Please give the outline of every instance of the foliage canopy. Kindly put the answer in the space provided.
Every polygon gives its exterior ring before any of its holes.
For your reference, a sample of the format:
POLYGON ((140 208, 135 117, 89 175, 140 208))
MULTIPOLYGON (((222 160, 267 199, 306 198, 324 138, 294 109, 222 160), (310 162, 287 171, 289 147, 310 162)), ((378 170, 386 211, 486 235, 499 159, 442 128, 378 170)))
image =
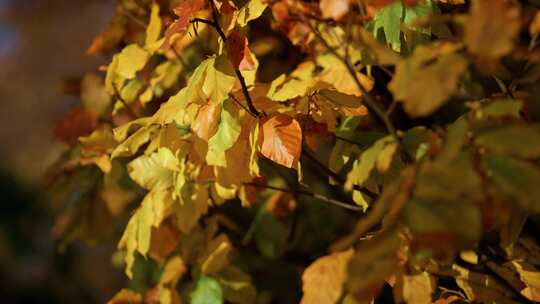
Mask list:
POLYGON ((123 266, 130 281, 109 303, 368 303, 392 296, 397 303, 512 303, 540 300, 540 250, 535 233, 540 228, 540 99, 539 2, 510 0, 331 0, 309 1, 285 0, 118 0, 115 14, 108 28, 96 37, 87 53, 112 55, 109 65, 81 79, 81 105, 66 115, 56 126, 55 133, 71 147, 50 171, 51 197, 58 214, 53 233, 65 242, 80 239, 93 243, 111 237, 120 238, 114 264, 123 266))

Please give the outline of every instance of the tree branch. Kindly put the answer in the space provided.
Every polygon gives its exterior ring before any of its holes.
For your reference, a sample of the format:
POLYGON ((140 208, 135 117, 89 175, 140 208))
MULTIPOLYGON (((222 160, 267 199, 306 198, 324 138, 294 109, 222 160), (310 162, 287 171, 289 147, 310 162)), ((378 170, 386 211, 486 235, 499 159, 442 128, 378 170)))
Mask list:
MULTIPOLYGON (((227 40, 227 38, 221 27, 219 23, 219 17, 217 9, 213 0, 208 0, 209 5, 211 6, 212 12, 213 21, 208 20, 199 18, 195 18, 191 21, 205 23, 213 27, 216 31, 225 44, 227 40)), ((243 76, 238 68, 234 68, 235 73, 240 83, 244 97, 245 97, 247 105, 251 113, 260 118, 261 114, 254 105, 248 90, 245 80, 243 76)))
POLYGON ((269 189, 288 193, 307 196, 317 199, 342 208, 358 212, 362 210, 360 206, 356 206, 352 205, 327 197, 323 195, 319 194, 306 190, 293 190, 267 185, 262 185, 254 183, 246 183, 243 185, 247 185, 255 187, 269 189))

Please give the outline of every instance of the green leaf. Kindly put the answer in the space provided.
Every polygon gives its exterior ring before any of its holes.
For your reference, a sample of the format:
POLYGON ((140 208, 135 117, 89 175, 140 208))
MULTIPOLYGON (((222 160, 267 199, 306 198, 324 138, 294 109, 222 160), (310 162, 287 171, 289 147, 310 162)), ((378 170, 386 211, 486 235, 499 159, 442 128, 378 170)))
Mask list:
MULTIPOLYGON (((428 0, 421 4, 411 7, 407 6, 403 6, 402 2, 398 1, 390 5, 385 6, 376 13, 373 24, 373 32, 375 37, 386 42, 392 49, 399 52, 401 49, 401 21, 403 20, 405 24, 412 27, 416 18, 434 13, 434 9, 431 0, 428 0), (383 38, 380 34, 384 34, 384 40, 383 38)), ((413 29, 421 33, 430 34, 430 29, 413 29)))
POLYGON ((534 125, 520 125, 502 126, 498 128, 488 130, 477 136, 475 142, 490 152, 495 154, 510 155, 523 158, 531 159, 540 158, 540 125, 536 124, 534 125))
POLYGON ((161 148, 157 151, 149 156, 144 155, 139 157, 128 164, 128 169, 130 177, 141 186, 147 189, 163 189, 171 187, 173 184, 173 174, 175 170, 177 170, 179 164, 177 159, 169 149, 165 148, 161 148))
POLYGON ((190 296, 191 300, 191 304, 219 304, 224 303, 223 296, 223 292, 220 285, 214 278, 205 276, 201 276, 196 282, 195 289, 191 292, 190 296))
POLYGON ((227 106, 230 101, 226 100, 222 104, 223 108, 221 112, 220 121, 217 132, 208 140, 208 152, 206 156, 206 162, 210 165, 225 167, 227 166, 225 152, 232 147, 239 137, 241 131, 241 127, 237 119, 227 110, 227 106))
POLYGON ((482 158, 482 164, 486 171, 489 178, 503 195, 520 205, 523 209, 535 212, 540 212, 540 187, 538 187, 538 181, 540 181, 540 169, 532 163, 504 156, 487 155, 482 158))
POLYGON ((118 56, 118 64, 116 69, 116 73, 120 76, 126 79, 131 79, 135 77, 136 73, 142 69, 146 64, 149 58, 150 58, 150 54, 142 48, 136 44, 131 44, 126 46, 118 56))

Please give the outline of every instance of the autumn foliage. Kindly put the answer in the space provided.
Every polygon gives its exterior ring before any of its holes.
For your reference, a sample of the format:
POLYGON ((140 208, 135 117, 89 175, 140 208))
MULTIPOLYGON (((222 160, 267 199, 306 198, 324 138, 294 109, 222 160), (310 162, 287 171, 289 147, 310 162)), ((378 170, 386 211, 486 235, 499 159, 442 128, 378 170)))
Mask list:
POLYGON ((108 303, 385 303, 393 298, 395 303, 517 303, 540 300, 540 252, 538 233, 540 226, 540 99, 539 1, 508 0, 331 0, 309 1, 285 0, 118 0, 110 25, 90 44, 88 55, 109 57, 109 64, 81 78, 81 104, 58 122, 54 133, 70 147, 50 171, 50 196, 58 215, 52 233, 65 243, 78 239, 93 243, 112 238, 119 242, 111 267, 123 268, 129 281, 108 303))

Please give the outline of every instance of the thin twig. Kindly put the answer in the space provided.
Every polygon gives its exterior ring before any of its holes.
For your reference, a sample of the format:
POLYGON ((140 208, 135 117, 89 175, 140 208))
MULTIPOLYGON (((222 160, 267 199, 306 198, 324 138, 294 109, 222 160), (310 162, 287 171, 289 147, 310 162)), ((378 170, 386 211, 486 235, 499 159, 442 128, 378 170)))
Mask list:
POLYGON ((352 205, 327 197, 323 195, 312 192, 305 190, 293 190, 267 185, 262 185, 254 183, 246 183, 243 185, 248 185, 250 186, 268 189, 289 193, 299 195, 309 196, 339 207, 357 212, 362 211, 362 207, 352 205))
MULTIPOLYGON (((303 147, 302 151, 304 155, 317 165, 320 169, 324 171, 324 173, 333 179, 341 184, 345 184, 345 180, 338 174, 333 171, 316 158, 309 150, 307 147, 303 147)), ((377 198, 377 194, 373 192, 366 188, 363 188, 358 185, 354 185, 353 189, 358 191, 372 199, 373 199, 377 198)))
MULTIPOLYGON (((212 10, 213 21, 207 22, 209 20, 201 19, 192 19, 194 20, 198 20, 198 22, 203 22, 213 26, 216 31, 225 44, 227 40, 227 38, 221 27, 219 23, 219 17, 217 9, 213 0, 208 0, 212 10)), ((247 105, 251 113, 258 117, 261 115, 254 105, 248 90, 245 80, 243 76, 238 68, 234 68, 237 77, 240 83, 244 97, 245 97, 247 105)))

